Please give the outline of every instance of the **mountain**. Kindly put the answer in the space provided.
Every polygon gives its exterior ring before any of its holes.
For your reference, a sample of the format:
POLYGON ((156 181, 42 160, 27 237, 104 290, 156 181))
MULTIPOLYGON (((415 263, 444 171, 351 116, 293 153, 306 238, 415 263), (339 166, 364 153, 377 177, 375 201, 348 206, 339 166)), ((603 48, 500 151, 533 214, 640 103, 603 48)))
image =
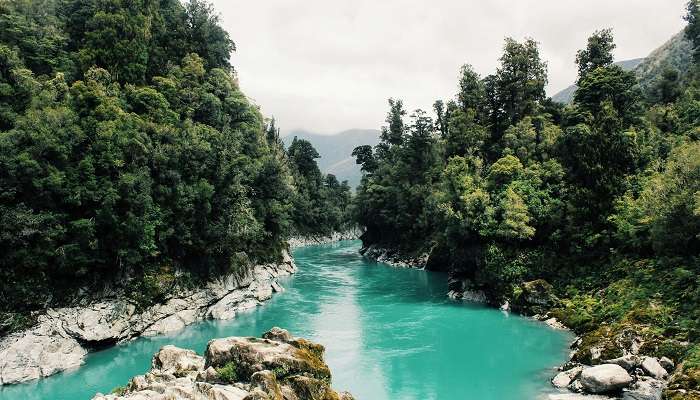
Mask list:
MULTIPOLYGON (((681 78, 687 74, 692 62, 692 43, 684 37, 684 30, 675 35, 668 41, 644 58, 635 59, 623 61, 616 63, 626 70, 635 72, 639 81, 639 86, 646 95, 662 75, 663 71, 669 68, 677 70, 680 74, 681 78)), ((569 104, 572 100, 577 87, 572 85, 552 96, 553 101, 565 104, 569 104)))
POLYGON ((661 77, 663 72, 668 68, 676 69, 680 74, 681 78, 686 76, 692 63, 692 59, 693 47, 691 42, 685 38, 684 31, 681 31, 663 45, 651 53, 635 70, 636 71, 641 89, 646 93, 657 81, 661 77))
MULTIPOLYGON (((556 102, 564 104, 568 104, 572 102, 575 93, 578 87, 574 84, 564 89, 556 94, 552 96, 552 100, 556 102)), ((639 58, 635 59, 619 61, 614 64, 618 65, 626 71, 632 71, 644 62, 645 58, 639 58)))
POLYGON ((294 137, 307 140, 315 147, 321 157, 317 161, 320 169, 325 173, 334 174, 340 181, 347 180, 351 187, 354 188, 359 185, 362 175, 360 170, 360 166, 355 163, 355 159, 351 155, 354 148, 361 145, 376 145, 379 141, 379 131, 371 129, 352 129, 329 135, 324 135, 307 131, 301 130, 294 131, 282 138, 286 148, 290 145, 294 137))

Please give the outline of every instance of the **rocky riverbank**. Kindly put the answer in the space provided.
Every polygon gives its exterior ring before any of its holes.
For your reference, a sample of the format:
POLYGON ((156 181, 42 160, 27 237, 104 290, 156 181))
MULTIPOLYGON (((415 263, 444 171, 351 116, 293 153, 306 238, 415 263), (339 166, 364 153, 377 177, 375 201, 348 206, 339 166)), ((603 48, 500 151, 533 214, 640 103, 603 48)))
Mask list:
POLYGON ((357 228, 339 232, 333 232, 332 234, 325 236, 303 236, 293 237, 287 240, 290 248, 295 248, 313 245, 332 243, 345 240, 356 240, 362 235, 362 231, 358 228, 357 228))
POLYGON ((354 400, 351 394, 345 392, 337 393, 331 386, 331 373, 323 358, 324 346, 299 338, 294 338, 288 331, 274 327, 260 339, 247 337, 232 337, 210 340, 203 358, 193 351, 165 345, 152 359, 152 368, 147 374, 133 377, 124 388, 117 388, 112 395, 97 394, 92 400, 206 399, 219 400, 270 400, 274 399, 303 400, 354 400))
POLYGON ((360 254, 370 259, 396 267, 421 269, 425 268, 429 256, 427 253, 416 256, 407 256, 395 250, 385 248, 375 245, 370 245, 368 246, 364 246, 359 250, 360 254))
POLYGON ((242 275, 227 275, 208 283, 203 287, 175 291, 162 303, 140 310, 121 293, 116 292, 85 305, 49 310, 38 318, 38 323, 31 329, 6 336, 0 340, 0 385, 18 383, 48 376, 67 369, 75 368, 82 364, 85 356, 90 350, 102 348, 142 336, 149 336, 173 332, 202 319, 231 319, 239 311, 251 308, 270 298, 272 294, 283 290, 277 281, 278 277, 292 274, 297 270, 293 260, 286 251, 282 262, 275 264, 257 265, 242 275))

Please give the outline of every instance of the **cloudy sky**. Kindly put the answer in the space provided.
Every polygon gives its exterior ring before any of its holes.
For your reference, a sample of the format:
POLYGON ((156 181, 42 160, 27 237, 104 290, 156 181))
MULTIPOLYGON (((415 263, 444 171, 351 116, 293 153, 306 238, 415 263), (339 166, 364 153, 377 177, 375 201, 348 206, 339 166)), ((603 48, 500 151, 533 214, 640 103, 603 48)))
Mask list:
POLYGON ((436 98, 447 99, 455 95, 459 66, 469 62, 483 77, 496 69, 505 36, 520 40, 528 36, 540 41, 542 55, 549 65, 549 95, 569 85, 576 77, 575 54, 594 30, 607 27, 613 28, 617 43, 616 58, 620 60, 643 57, 681 30, 684 24, 682 18, 685 0, 351 0, 267 0, 247 1, 215 0, 214 4, 238 48, 232 58, 244 91, 258 103, 267 116, 274 115, 285 133, 299 128, 320 133, 333 133, 352 128, 379 128, 383 123, 387 97, 402 98, 409 110, 420 108, 429 109, 436 98))

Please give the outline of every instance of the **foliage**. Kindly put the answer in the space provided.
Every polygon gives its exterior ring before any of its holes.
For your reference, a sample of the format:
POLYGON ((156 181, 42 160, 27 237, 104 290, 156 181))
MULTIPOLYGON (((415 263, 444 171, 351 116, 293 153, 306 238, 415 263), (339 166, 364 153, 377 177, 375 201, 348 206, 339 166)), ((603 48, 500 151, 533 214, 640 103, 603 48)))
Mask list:
MULTIPOLYGON (((254 263, 278 260, 286 237, 298 226, 313 234, 338 229, 349 200, 349 189, 331 177, 321 178, 314 161, 286 154, 273 121, 267 122, 240 89, 228 57, 234 46, 210 4, 198 0, 180 1, 64 0, 13 0, 0 4, 0 220, 0 312, 24 314, 73 299, 79 287, 120 282, 139 306, 163 300, 174 287, 247 268, 254 263), (293 215, 292 211, 307 198, 314 198, 312 205, 293 215), (310 210, 326 219, 310 219, 310 210)), ((10 317, 10 326, 22 325, 21 318, 10 317)))
MULTIPOLYGON (((576 57, 579 69, 578 89, 572 104, 562 109, 543 97, 547 64, 540 60, 537 42, 529 39, 522 43, 507 39, 497 72, 482 79, 469 65, 462 68, 455 99, 435 102, 436 122, 426 135, 419 121, 399 124, 402 103, 392 99, 385 130, 402 140, 385 140, 373 149, 364 146, 354 152, 365 174, 356 198, 356 221, 367 229, 362 239, 365 245, 378 245, 407 253, 430 252, 428 263, 431 269, 445 270, 464 287, 485 291, 493 303, 518 300, 527 281, 552 282, 560 300, 551 313, 584 336, 584 347, 601 344, 607 354, 621 354, 615 338, 633 330, 646 338, 645 354, 669 355, 678 361, 688 354, 678 343, 700 343, 700 281, 696 278, 700 272, 700 146, 700 80, 688 81, 669 69, 643 99, 634 75, 612 64, 615 45, 610 30, 596 31, 576 57)), ((696 28, 697 1, 689 2, 689 36, 696 28)), ((425 113, 416 110, 414 117, 426 119, 425 113)))

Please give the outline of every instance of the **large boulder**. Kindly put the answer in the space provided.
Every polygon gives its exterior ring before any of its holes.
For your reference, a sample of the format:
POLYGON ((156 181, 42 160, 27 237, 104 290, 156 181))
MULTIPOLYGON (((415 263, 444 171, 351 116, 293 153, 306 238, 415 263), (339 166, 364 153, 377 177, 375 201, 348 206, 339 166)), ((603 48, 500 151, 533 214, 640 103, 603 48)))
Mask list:
POLYGON ((518 294, 514 297, 511 307, 517 311, 529 315, 540 314, 544 314, 560 302, 555 294, 553 286, 544 280, 540 279, 522 283, 516 292, 518 294))
POLYGON ((623 392, 623 400, 662 400, 663 396, 663 390, 665 386, 664 382, 652 378, 642 377, 630 387, 623 392))
POLYGON ((616 364, 602 364, 597 366, 587 368, 582 371, 579 379, 583 389, 589 393, 598 394, 618 391, 630 385, 634 380, 625 369, 616 364))
POLYGON ((148 373, 134 377, 120 393, 107 395, 97 394, 93 400, 237 400, 354 400, 349 393, 339 393, 332 389, 330 372, 323 359, 323 346, 293 336, 283 329, 274 328, 261 339, 236 337, 212 340, 209 344, 205 359, 192 351, 171 346, 165 346, 154 356, 151 369, 148 373))
POLYGON ((645 371, 645 373, 652 377, 656 379, 666 379, 668 376, 668 372, 664 369, 656 358, 652 357, 644 357, 641 364, 641 368, 645 371))
POLYGON ((171 373, 176 376, 180 376, 187 373, 196 372, 203 369, 205 361, 203 357, 197 355, 193 350, 183 349, 170 345, 166 345, 153 357, 152 364, 152 368, 160 370, 167 373, 171 373))
POLYGON ((571 369, 558 373, 551 381, 553 385, 558 388, 564 388, 568 387, 571 383, 579 377, 584 368, 583 366, 577 366, 571 369))

